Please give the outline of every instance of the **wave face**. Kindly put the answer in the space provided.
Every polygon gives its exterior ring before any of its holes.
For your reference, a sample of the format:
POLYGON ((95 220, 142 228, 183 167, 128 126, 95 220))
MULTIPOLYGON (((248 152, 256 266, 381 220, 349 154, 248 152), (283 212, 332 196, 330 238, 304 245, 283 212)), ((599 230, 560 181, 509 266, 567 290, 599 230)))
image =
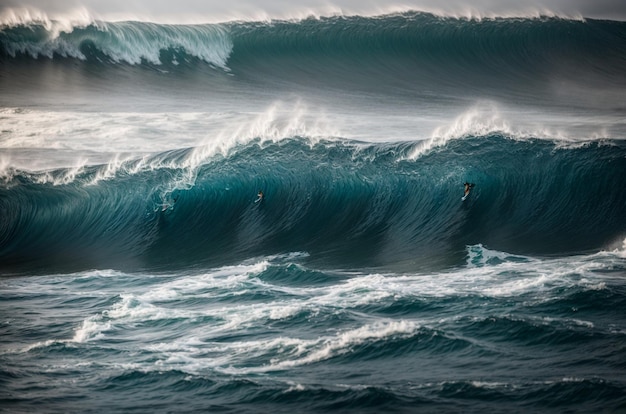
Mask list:
POLYGON ((626 195, 617 184, 626 181, 626 145, 621 141, 596 142, 567 148, 542 140, 514 140, 498 135, 453 140, 420 154, 421 143, 361 144, 350 141, 323 141, 316 143, 297 137, 275 143, 251 142, 193 168, 181 166, 193 155, 193 150, 176 150, 156 155, 151 160, 129 161, 114 168, 110 165, 86 167, 79 171, 66 169, 43 172, 12 171, 5 179, 0 192, 3 215, 0 230, 0 261, 4 268, 61 265, 70 262, 78 266, 117 268, 184 267, 186 263, 223 264, 255 256, 297 251, 307 252, 311 262, 344 266, 448 266, 464 261, 465 246, 479 243, 503 251, 539 254, 564 254, 607 247, 624 238, 626 195), (468 200, 461 201, 464 180, 477 183, 468 200), (255 204, 258 189, 267 195, 262 203, 255 204))

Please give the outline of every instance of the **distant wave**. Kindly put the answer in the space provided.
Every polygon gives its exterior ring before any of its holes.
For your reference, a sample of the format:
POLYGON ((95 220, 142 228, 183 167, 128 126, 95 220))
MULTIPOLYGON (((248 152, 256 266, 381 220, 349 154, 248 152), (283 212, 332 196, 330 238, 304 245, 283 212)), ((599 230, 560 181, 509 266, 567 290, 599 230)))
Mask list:
POLYGON ((527 77, 532 76, 546 76, 557 66, 570 66, 576 70, 602 71, 605 76, 624 77, 626 46, 623 41, 626 23, 589 20, 572 20, 550 17, 508 19, 466 20, 415 12, 375 17, 326 17, 293 21, 246 22, 194 25, 171 25, 136 22, 88 22, 66 26, 52 22, 18 22, 0 27, 0 55, 5 59, 23 56, 52 58, 56 56, 99 62, 178 66, 194 65, 201 61, 218 67, 243 70, 268 66, 283 73, 279 63, 287 61, 296 62, 298 69, 331 67, 339 73, 344 69, 354 72, 356 67, 373 68, 380 71, 391 70, 394 76, 417 78, 436 68, 447 72, 468 71, 474 75, 486 71, 490 77, 505 69, 507 76, 527 77), (403 74, 398 63, 411 63, 403 74))
MULTIPOLYGON (((422 115, 437 106, 467 107, 482 99, 515 105, 542 114, 563 111, 583 121, 584 127, 572 134, 584 138, 594 134, 612 138, 623 138, 623 98, 626 88, 626 24, 622 22, 551 18, 471 20, 439 17, 421 12, 373 17, 334 17, 291 21, 241 22, 195 25, 170 25, 134 22, 94 22, 62 30, 53 24, 34 23, 1 27, 0 32, 0 87, 3 91, 3 106, 28 106, 33 99, 56 93, 60 101, 65 86, 81 85, 81 92, 67 97, 74 102, 89 98, 90 105, 98 105, 101 91, 107 91, 102 102, 117 98, 129 103, 125 111, 136 111, 137 106, 123 96, 129 91, 153 105, 158 97, 177 99, 195 113, 201 106, 217 107, 238 97, 255 95, 283 99, 285 95, 296 95, 314 103, 339 103, 330 94, 337 94, 353 108, 371 109, 380 102, 381 111, 390 104, 420 107, 422 115), (194 91, 195 101, 182 97, 184 91, 194 91), (387 98, 379 101, 368 98, 375 95, 387 98)), ((542 119, 534 130, 544 129, 547 119, 542 119)), ((557 122, 551 125, 552 129, 565 129, 557 122)))
POLYGON ((323 141, 314 144, 300 137, 273 143, 250 142, 224 155, 214 155, 192 169, 184 166, 194 150, 177 150, 157 155, 155 161, 130 161, 113 169, 108 165, 34 173, 14 170, 5 177, 0 191, 0 203, 3 213, 0 225, 0 261, 5 269, 26 266, 63 265, 70 259, 75 266, 125 267, 184 266, 193 263, 227 263, 249 257, 293 251, 308 252, 309 260, 348 266, 353 263, 381 266, 408 262, 434 266, 459 263, 467 245, 481 243, 492 248, 516 253, 555 254, 600 249, 626 237, 626 195, 617 184, 626 181, 626 147, 622 141, 598 141, 566 149, 544 140, 513 140, 497 135, 451 140, 412 159, 417 143, 372 144, 323 141), (477 183, 468 201, 461 201, 464 180, 477 183), (261 204, 254 203, 258 189, 267 195, 261 204))

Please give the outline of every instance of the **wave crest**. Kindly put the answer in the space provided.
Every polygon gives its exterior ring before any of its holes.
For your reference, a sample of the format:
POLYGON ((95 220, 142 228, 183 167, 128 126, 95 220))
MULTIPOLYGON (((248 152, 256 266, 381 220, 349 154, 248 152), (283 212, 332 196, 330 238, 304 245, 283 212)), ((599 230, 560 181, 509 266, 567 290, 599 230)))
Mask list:
POLYGON ((30 16, 27 12, 27 17, 16 15, 7 19, 11 23, 0 30, 0 41, 6 54, 14 58, 20 55, 28 55, 34 58, 43 57, 52 58, 56 55, 84 60, 96 60, 135 65, 145 63, 156 65, 164 64, 162 59, 167 58, 169 63, 178 65, 180 60, 194 58, 226 70, 226 64, 233 46, 227 28, 219 25, 161 25, 150 23, 128 22, 110 22, 96 21, 87 15, 75 21, 62 22, 50 20, 44 15, 30 16))

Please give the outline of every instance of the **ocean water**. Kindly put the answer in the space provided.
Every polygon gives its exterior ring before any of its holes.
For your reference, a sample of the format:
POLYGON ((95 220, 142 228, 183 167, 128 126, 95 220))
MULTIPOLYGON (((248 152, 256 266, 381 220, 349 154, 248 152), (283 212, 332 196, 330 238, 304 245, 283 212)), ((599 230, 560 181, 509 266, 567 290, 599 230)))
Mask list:
POLYGON ((377 16, 342 16, 192 25, 97 21, 71 25, 58 21, 24 21, 0 27, 0 411, 15 413, 46 412, 622 412, 626 407, 626 22, 548 17, 469 19, 408 12, 377 16), (476 184, 467 200, 461 201, 465 181, 476 184), (254 203, 261 189, 265 200, 254 203))

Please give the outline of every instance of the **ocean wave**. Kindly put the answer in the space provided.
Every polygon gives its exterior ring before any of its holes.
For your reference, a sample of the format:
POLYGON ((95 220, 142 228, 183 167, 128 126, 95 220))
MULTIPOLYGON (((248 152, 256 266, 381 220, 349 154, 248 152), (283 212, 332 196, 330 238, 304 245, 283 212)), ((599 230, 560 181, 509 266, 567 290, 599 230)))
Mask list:
MULTIPOLYGON (((552 17, 526 18, 498 18, 483 20, 469 20, 435 16, 427 13, 408 12, 374 17, 349 16, 251 22, 234 22, 217 24, 173 25, 132 21, 122 22, 109 22, 83 18, 65 24, 47 19, 16 19, 0 28, 0 52, 6 56, 65 57, 102 62, 176 66, 180 64, 189 65, 196 61, 211 64, 223 69, 234 68, 236 73, 248 70, 261 70, 269 65, 284 76, 284 70, 277 64, 286 59, 299 62, 298 67, 308 72, 307 67, 322 68, 330 58, 336 63, 332 67, 338 73, 349 64, 351 73, 360 65, 363 69, 392 70, 393 76, 406 78, 416 71, 422 76, 435 67, 450 73, 471 69, 474 77, 482 72, 489 76, 496 75, 504 69, 507 77, 515 77, 518 81, 533 76, 546 77, 556 66, 575 64, 577 72, 584 68, 609 74, 619 67, 625 51, 622 40, 625 27, 621 22, 571 20, 552 17), (401 65, 408 65, 407 70, 401 71, 401 65)), ((623 70, 611 75, 622 76, 623 70)))
MULTIPOLYGON (((303 137, 270 142, 252 141, 225 155, 214 156, 190 167, 185 165, 192 149, 167 152, 155 156, 161 166, 142 161, 34 173, 14 170, 6 174, 0 192, 4 214, 0 229, 0 256, 4 265, 66 262, 69 257, 76 266, 97 262, 107 266, 116 263, 134 267, 233 260, 297 250, 311 254, 310 259, 329 263, 382 265, 394 263, 458 263, 466 245, 482 244, 503 251, 546 254, 604 248, 625 238, 626 224, 621 214, 626 200, 611 184, 626 179, 623 141, 593 142, 565 149, 548 140, 513 140, 497 135, 451 140, 414 160, 406 160, 418 143, 361 144, 343 141, 320 141, 313 144, 303 137), (464 180, 477 184, 468 201, 461 201, 464 180), (253 203, 260 189, 266 194, 263 203, 253 203)), ((483 251, 472 262, 485 261, 483 251)))

